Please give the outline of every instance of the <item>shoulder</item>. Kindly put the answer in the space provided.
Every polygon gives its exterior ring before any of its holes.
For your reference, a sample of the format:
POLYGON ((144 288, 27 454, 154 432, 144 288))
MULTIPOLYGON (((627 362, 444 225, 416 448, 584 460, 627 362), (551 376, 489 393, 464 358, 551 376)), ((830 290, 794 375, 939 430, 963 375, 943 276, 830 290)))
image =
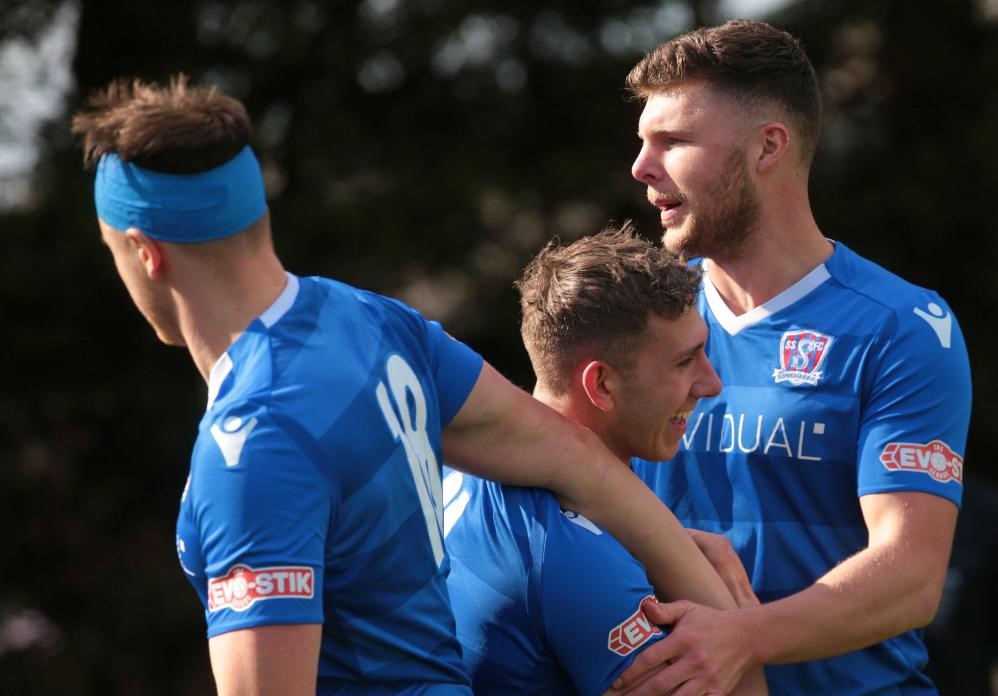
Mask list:
POLYGON ((325 411, 340 410, 354 400, 360 390, 368 389, 375 373, 381 374, 387 361, 394 354, 402 355, 418 374, 424 369, 426 333, 413 313, 401 303, 373 292, 356 288, 341 282, 321 277, 300 278, 301 289, 294 307, 267 329, 265 339, 270 351, 272 389, 280 396, 280 408, 295 413, 319 402, 325 411))
POLYGON ((875 263, 858 255, 839 242, 834 255, 825 263, 832 279, 842 290, 854 294, 856 310, 869 320, 869 333, 887 340, 903 338, 907 345, 921 345, 927 350, 956 348, 955 354, 963 351, 962 337, 954 314, 946 302, 935 291, 915 285, 875 263))
POLYGON ((925 308, 932 302, 945 307, 945 303, 935 291, 914 284, 874 262, 857 254, 841 243, 837 243, 835 251, 825 264, 832 279, 844 290, 852 292, 872 310, 878 308, 885 313, 892 314, 907 321, 908 315, 916 316, 915 310, 920 307, 925 308))
POLYGON ((445 466, 443 484, 445 535, 460 522, 460 528, 483 527, 488 537, 510 536, 525 539, 536 537, 533 530, 537 525, 546 526, 545 520, 551 516, 551 509, 557 510, 557 500, 546 490, 509 486, 476 477, 445 466))
POLYGON ((202 421, 194 455, 196 460, 212 464, 212 468, 227 471, 250 471, 272 475, 275 463, 279 463, 283 471, 300 468, 301 463, 311 471, 322 458, 318 442, 299 419, 290 414, 275 409, 265 400, 244 399, 220 404, 208 411, 202 421))
POLYGON ((341 321, 357 320, 375 323, 394 319, 423 320, 419 312, 401 301, 370 290, 359 288, 333 279, 317 276, 301 277, 300 310, 306 314, 314 314, 328 320, 334 317, 341 321))
POLYGON ((418 320, 423 320, 422 315, 415 309, 402 301, 374 291, 356 287, 330 279, 320 278, 315 280, 322 282, 328 294, 335 297, 339 301, 346 301, 352 303, 359 309, 376 314, 387 319, 394 318, 402 318, 418 320))
POLYGON ((316 444, 303 432, 292 432, 275 421, 267 409, 254 404, 237 404, 204 419, 192 453, 190 476, 183 497, 204 529, 232 529, 225 533, 227 540, 240 529, 254 529, 260 531, 260 538, 271 538, 269 529, 278 530, 287 510, 300 510, 295 517, 304 528, 308 520, 327 515, 338 486, 322 469, 320 453, 316 444))

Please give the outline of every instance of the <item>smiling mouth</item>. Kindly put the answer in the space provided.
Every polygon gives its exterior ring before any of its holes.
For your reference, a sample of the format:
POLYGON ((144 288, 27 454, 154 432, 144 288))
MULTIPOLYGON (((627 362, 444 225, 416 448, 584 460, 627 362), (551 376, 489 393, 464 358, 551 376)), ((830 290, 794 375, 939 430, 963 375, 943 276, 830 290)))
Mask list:
POLYGON ((686 424, 687 420, 691 414, 692 410, 678 411, 673 417, 669 419, 669 422, 681 427, 686 424))

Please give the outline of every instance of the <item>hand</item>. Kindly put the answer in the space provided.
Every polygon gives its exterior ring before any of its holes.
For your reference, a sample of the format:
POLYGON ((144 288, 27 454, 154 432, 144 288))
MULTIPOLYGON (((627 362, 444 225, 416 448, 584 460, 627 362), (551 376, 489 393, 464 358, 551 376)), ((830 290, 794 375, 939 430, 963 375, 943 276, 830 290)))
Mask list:
POLYGON ((754 593, 743 564, 726 536, 694 529, 686 530, 721 578, 735 600, 738 607, 757 606, 761 603, 754 593))
POLYGON ((673 624, 670 635, 641 651, 628 669, 624 671, 609 693, 631 696, 662 696, 666 694, 677 696, 721 696, 734 690, 750 665, 750 636, 744 635, 734 620, 737 610, 723 611, 685 601, 661 603, 646 599, 641 608, 650 621, 659 625, 673 624))

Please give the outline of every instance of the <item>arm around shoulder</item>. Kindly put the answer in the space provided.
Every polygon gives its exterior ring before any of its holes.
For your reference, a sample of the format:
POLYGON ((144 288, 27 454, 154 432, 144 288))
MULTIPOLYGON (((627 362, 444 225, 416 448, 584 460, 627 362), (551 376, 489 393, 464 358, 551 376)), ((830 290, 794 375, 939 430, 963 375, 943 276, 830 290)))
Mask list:
POLYGON ((511 383, 490 365, 485 362, 474 386, 461 407, 442 433, 443 454, 449 465, 473 475, 511 485, 547 488, 561 495, 569 495, 582 490, 587 483, 584 476, 594 468, 580 466, 578 473, 563 467, 567 455, 603 445, 594 434, 569 420, 511 383))
POLYGON ((634 474, 627 464, 611 454, 599 437, 517 388, 486 363, 468 398, 443 433, 443 454, 451 466, 478 476, 513 485, 540 487, 553 491, 565 508, 581 513, 611 533, 644 565, 656 589, 665 599, 687 598, 713 606, 731 608, 736 605, 720 578, 669 509, 634 474))

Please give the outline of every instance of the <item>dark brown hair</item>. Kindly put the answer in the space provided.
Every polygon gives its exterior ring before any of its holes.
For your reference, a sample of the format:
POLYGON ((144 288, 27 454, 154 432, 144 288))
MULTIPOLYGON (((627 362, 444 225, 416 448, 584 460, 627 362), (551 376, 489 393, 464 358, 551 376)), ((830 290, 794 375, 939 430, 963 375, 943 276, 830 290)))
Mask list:
POLYGON ((522 314, 521 333, 538 378, 548 387, 562 394, 566 390, 573 366, 582 352, 593 351, 622 372, 627 372, 634 347, 645 331, 650 313, 669 318, 677 318, 690 309, 695 302, 701 279, 700 267, 690 267, 668 251, 638 236, 632 223, 627 221, 619 228, 611 227, 566 246, 554 239, 527 266, 516 286, 520 293, 522 314))
POLYGON ((719 26, 698 28, 661 45, 644 57, 628 74, 625 85, 639 99, 647 99, 651 94, 676 87, 685 82, 703 80, 749 109, 776 104, 790 118, 801 139, 800 153, 805 163, 810 163, 817 145, 820 127, 821 99, 815 72, 799 41, 788 33, 762 22, 746 20, 731 20, 719 26))
POLYGON ((216 87, 192 87, 186 76, 181 74, 171 79, 168 85, 158 85, 135 80, 116 80, 90 97, 84 108, 74 115, 71 128, 74 135, 80 137, 86 166, 92 167, 103 154, 115 153, 122 159, 154 171, 179 174, 197 173, 217 167, 231 159, 250 142, 251 122, 244 107, 240 102, 219 92, 216 87))

